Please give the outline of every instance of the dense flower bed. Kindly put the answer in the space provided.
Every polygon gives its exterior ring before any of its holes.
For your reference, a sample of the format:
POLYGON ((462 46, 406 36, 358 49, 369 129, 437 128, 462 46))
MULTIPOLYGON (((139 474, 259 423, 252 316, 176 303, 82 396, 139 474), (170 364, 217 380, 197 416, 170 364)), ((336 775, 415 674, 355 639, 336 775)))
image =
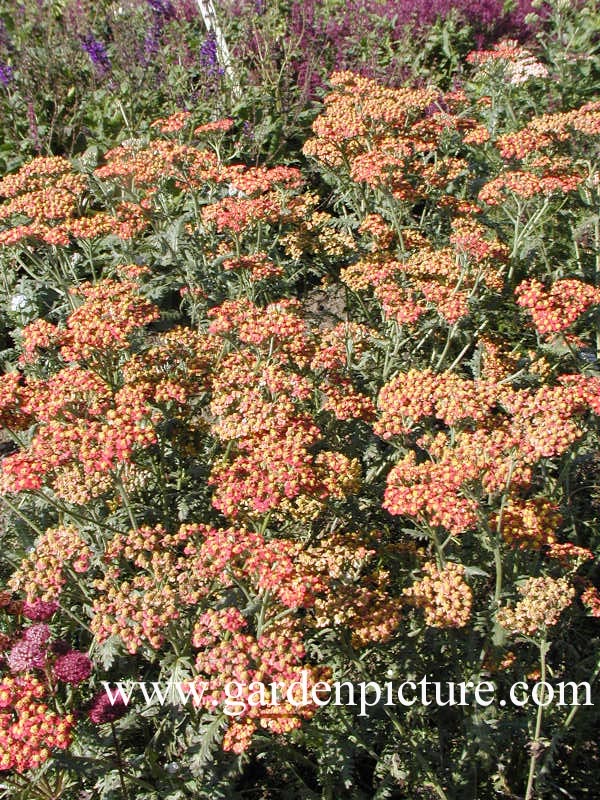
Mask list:
POLYGON ((584 792, 594 785, 594 770, 571 770, 570 752, 581 758, 593 742, 594 708, 516 705, 446 708, 421 703, 399 710, 378 702, 364 715, 357 706, 254 702, 252 682, 279 686, 282 693, 305 679, 310 693, 320 682, 489 681, 502 693, 518 681, 595 681, 598 674, 598 439, 600 408, 600 227, 598 223, 600 102, 590 101, 562 110, 539 100, 555 77, 550 66, 514 39, 469 54, 463 85, 444 92, 433 86, 391 88, 356 72, 337 71, 303 152, 311 168, 251 165, 240 157, 233 118, 209 122, 190 110, 155 120, 144 137, 127 139, 96 159, 38 156, 0 180, 0 298, 5 313, 6 367, 0 380, 0 420, 7 442, 0 473, 5 585, 0 598, 0 769, 20 796, 173 798, 268 797, 429 798, 556 797, 557 787, 584 792), (133 680, 207 687, 196 703, 163 708, 110 701, 101 683, 133 680), (224 711, 229 680, 243 685, 235 716, 224 711))

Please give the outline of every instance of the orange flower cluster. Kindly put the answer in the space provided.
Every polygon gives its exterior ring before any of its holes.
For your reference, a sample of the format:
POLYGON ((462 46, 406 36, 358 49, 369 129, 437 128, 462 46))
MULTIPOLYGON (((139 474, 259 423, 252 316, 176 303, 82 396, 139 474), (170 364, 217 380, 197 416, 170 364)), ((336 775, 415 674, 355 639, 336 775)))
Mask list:
POLYGON ((258 195, 270 191, 276 187, 282 190, 300 188, 306 182, 299 168, 277 166, 272 168, 262 167, 249 167, 244 169, 236 165, 225 172, 231 187, 246 196, 258 195))
POLYGON ((405 373, 400 373, 381 389, 378 399, 379 417, 372 429, 384 439, 408 433, 417 424, 427 417, 434 417, 452 426, 462 421, 475 421, 484 422, 498 399, 498 391, 496 385, 491 382, 469 380, 451 372, 436 373, 429 369, 421 370, 412 369, 405 373))
POLYGON ((113 538, 107 547, 104 557, 107 566, 103 577, 93 584, 98 593, 94 601, 91 627, 98 641, 104 641, 110 636, 119 636, 130 653, 136 653, 144 643, 157 651, 165 643, 165 630, 170 622, 179 618, 182 608, 197 604, 214 592, 228 590, 240 585, 248 586, 248 591, 271 592, 274 602, 291 609, 313 605, 316 593, 323 590, 325 585, 319 576, 311 576, 295 564, 300 544, 285 540, 266 541, 262 536, 246 530, 216 529, 199 524, 183 526, 174 534, 169 534, 160 526, 152 528, 145 527, 113 538), (132 580, 121 578, 121 563, 136 567, 132 580))
MULTIPOLYGON (((414 236, 419 249, 402 262, 393 258, 387 259, 384 254, 367 257, 342 270, 341 280, 356 293, 371 288, 387 317, 403 325, 412 325, 432 308, 446 324, 453 324, 470 313, 469 300, 480 290, 498 292, 503 288, 502 267, 507 255, 506 247, 486 233, 484 228, 473 220, 454 220, 450 241, 453 246, 434 250, 414 236)), ((409 230, 404 234, 410 242, 409 230)))
POLYGON ((70 714, 63 716, 50 709, 46 701, 47 687, 38 679, 30 675, 14 677, 5 676, 0 679, 0 771, 15 770, 18 774, 39 767, 50 758, 52 749, 67 749, 71 743, 71 731, 75 723, 74 717, 70 714))
POLYGON ((587 609, 592 617, 600 618, 600 593, 596 587, 590 584, 581 595, 581 600, 583 604, 587 609))
POLYGON ((30 415, 24 411, 23 407, 27 394, 23 386, 21 376, 18 372, 9 372, 0 376, 0 425, 4 428, 13 431, 18 431, 28 428, 32 421, 30 415))
POLYGON ((119 636, 129 653, 135 654, 144 642, 154 649, 160 649, 165 641, 164 629, 170 622, 180 617, 181 599, 177 582, 179 577, 189 573, 189 565, 184 566, 183 559, 172 546, 179 544, 179 538, 167 536, 161 527, 153 528, 143 527, 126 535, 116 535, 107 546, 104 557, 107 564, 103 577, 93 582, 97 593, 92 606, 93 615, 90 627, 98 642, 102 642, 111 636, 119 636), (120 560, 132 562, 137 568, 130 579, 121 578, 120 560))
POLYGON ((592 306, 600 304, 600 287, 596 287, 576 279, 560 279, 554 282, 549 289, 536 279, 530 279, 523 282, 516 287, 515 292, 518 304, 530 313, 537 331, 544 336, 546 336, 567 330, 583 314, 592 306))
POLYGON ((172 114, 169 117, 156 119, 151 123, 151 127, 155 127, 159 129, 161 133, 176 133, 184 129, 191 118, 191 112, 185 110, 181 110, 172 114))
POLYGON ((568 170, 563 163, 557 164, 552 164, 539 175, 532 171, 515 170, 505 172, 487 183, 480 191, 478 197, 479 201, 490 206, 499 206, 511 195, 524 199, 561 193, 565 194, 576 191, 585 179, 585 175, 576 169, 568 170))
MULTIPOLYGON (((156 414, 148 404, 163 388, 158 381, 134 379, 115 386, 113 370, 118 369, 126 356, 130 336, 158 317, 156 308, 139 295, 137 285, 107 280, 94 286, 84 285, 76 291, 85 297, 84 303, 71 314, 64 329, 35 326, 33 340, 26 338, 26 344, 59 345, 59 355, 69 363, 45 380, 29 378, 21 385, 12 378, 3 380, 5 389, 12 389, 12 408, 7 405, 3 413, 11 415, 23 428, 26 421, 36 420, 39 424, 28 447, 6 458, 2 465, 2 485, 6 491, 20 491, 39 488, 48 480, 62 496, 70 497, 75 502, 82 502, 106 490, 105 475, 121 465, 129 463, 134 449, 146 447, 157 439, 153 424, 156 414), (87 483, 84 489, 67 479, 83 474, 87 483), (109 370, 109 381, 93 370, 109 370)), ((26 359, 32 355, 29 348, 26 359)))
POLYGON ((370 79, 348 72, 338 72, 329 77, 334 90, 325 100, 326 108, 312 125, 316 136, 305 144, 304 153, 317 159, 330 169, 347 168, 350 180, 409 204, 435 198, 438 202, 447 197, 453 204, 454 200, 448 193, 448 188, 469 173, 468 162, 460 157, 447 154, 442 143, 454 134, 475 137, 469 141, 487 139, 480 123, 463 112, 467 105, 466 95, 459 93, 449 93, 443 97, 435 88, 387 88, 370 79), (438 151, 435 160, 430 160, 430 153, 438 151))
POLYGON ((61 354, 66 361, 87 361, 99 356, 104 359, 107 351, 116 351, 128 348, 130 335, 159 318, 159 310, 139 295, 138 286, 132 282, 119 282, 107 279, 96 285, 82 284, 71 292, 76 295, 84 298, 85 302, 70 314, 62 341, 61 354))
POLYGON ((354 251, 355 243, 351 234, 336 227, 336 218, 327 212, 316 209, 320 201, 316 194, 309 192, 287 198, 285 210, 280 219, 285 225, 285 233, 279 238, 287 256, 295 260, 305 257, 313 257, 318 256, 328 258, 346 256, 354 251))
POLYGON ((300 692, 294 693, 294 705, 287 698, 287 692, 295 685, 300 688, 303 675, 310 693, 315 683, 331 675, 328 670, 304 664, 305 652, 298 624, 290 619, 277 620, 267 614, 263 629, 255 635, 247 632, 247 622, 236 608, 227 608, 217 612, 208 612, 200 616, 194 628, 193 645, 201 649, 196 658, 195 666, 200 675, 208 677, 208 686, 203 693, 201 705, 211 711, 218 705, 230 703, 222 687, 233 680, 241 687, 235 698, 236 713, 224 737, 223 750, 242 753, 248 748, 253 734, 259 727, 277 734, 287 733, 300 727, 303 720, 311 718, 319 708, 310 700, 305 706, 300 692), (277 687, 275 699, 271 693, 273 683, 277 687), (226 639, 222 638, 224 630, 230 634, 226 639), (258 683, 270 689, 260 690, 258 683))
POLYGON ((20 365, 24 365, 35 361, 39 355, 39 351, 48 350, 57 346, 61 339, 62 333, 54 325, 41 317, 22 329, 21 336, 21 342, 22 352, 19 359, 20 365))
POLYGON ((210 151, 179 143, 173 140, 154 139, 148 144, 135 140, 123 144, 107 152, 104 158, 105 164, 94 171, 95 177, 103 181, 109 180, 116 181, 121 186, 130 190, 135 189, 148 197, 156 192, 160 184, 168 180, 174 180, 180 188, 189 189, 202 186, 207 180, 219 180, 220 172, 217 157, 210 151))
POLYGON ((411 450, 394 466, 388 475, 383 506, 393 515, 407 515, 429 524, 443 527, 453 534, 460 533, 476 525, 478 504, 467 489, 477 481, 488 494, 504 491, 509 487, 527 489, 531 483, 532 468, 539 460, 563 454, 583 433, 576 420, 585 414, 597 397, 596 378, 568 382, 554 387, 544 386, 537 390, 515 390, 491 384, 466 381, 444 373, 436 375, 427 370, 422 373, 413 370, 395 378, 381 390, 379 403, 383 416, 374 426, 377 433, 385 438, 410 432, 413 422, 430 417, 436 417, 452 428, 461 422, 465 429, 422 436, 416 443, 430 455, 428 460, 417 462, 415 452, 411 450), (495 414, 489 413, 496 404, 495 414))
POLYGON ((503 158, 520 160, 537 151, 542 151, 559 145, 570 140, 579 133, 587 137, 600 135, 600 101, 593 101, 571 111, 536 116, 523 128, 517 132, 505 134, 496 140, 496 146, 503 158))
POLYGON ((489 336, 480 336, 478 341, 481 351, 481 370, 480 368, 481 379, 485 381, 496 382, 503 380, 517 372, 519 359, 516 355, 507 352, 506 348, 500 338, 493 338, 489 336))
POLYGON ((587 548, 581 547, 568 542, 561 543, 555 542, 550 542, 547 548, 547 556, 558 561, 563 568, 570 571, 574 571, 582 564, 589 560, 594 560, 594 554, 587 548))
MULTIPOLYGON (((309 381, 300 374, 306 366, 320 357, 339 359, 341 354, 331 352, 331 334, 323 340, 324 348, 319 349, 319 339, 310 333, 296 301, 283 301, 262 308, 229 300, 211 312, 211 333, 231 337, 247 347, 225 357, 213 382, 211 411, 215 418, 212 428, 217 437, 228 444, 229 459, 213 466, 209 482, 216 487, 212 503, 225 515, 234 518, 242 513, 257 514, 273 511, 303 515, 310 509, 316 514, 327 497, 341 499, 357 490, 360 476, 358 463, 342 454, 324 450, 315 456, 310 452, 322 437, 308 410, 302 407, 316 388, 316 375, 309 381)), ((370 413, 369 405, 347 380, 333 401, 338 412, 344 415, 370 413)), ((345 351, 342 361, 336 360, 336 365, 346 364, 345 351)))
POLYGON ((31 552, 24 558, 19 566, 11 575, 8 584, 13 591, 24 593, 28 602, 36 600, 53 601, 60 597, 63 588, 67 581, 68 568, 78 573, 85 573, 89 568, 92 557, 92 550, 75 527, 60 527, 47 529, 37 540, 31 552))
POLYGON ((11 198, 26 192, 30 192, 42 189, 47 183, 49 179, 57 179, 66 175, 71 171, 71 164, 67 159, 61 156, 44 157, 39 155, 24 165, 15 173, 4 176, 0 181, 0 197, 11 198))
POLYGON ((384 552, 377 532, 373 532, 368 536, 357 534, 336 534, 325 539, 319 544, 300 551, 297 558, 306 575, 319 575, 326 588, 316 598, 314 604, 314 622, 311 616, 309 623, 317 628, 350 629, 353 647, 360 648, 374 642, 382 643, 390 640, 400 623, 400 613, 398 599, 389 592, 390 574, 377 566, 378 557, 384 552))
POLYGON ((145 646, 159 651, 164 645, 174 622, 199 609, 190 634, 192 645, 200 651, 194 664, 201 678, 209 681, 201 702, 208 711, 227 701, 223 688, 231 679, 245 685, 238 699, 239 714, 233 718, 222 747, 242 753, 258 726, 279 734, 295 729, 317 709, 311 705, 298 709, 283 701, 271 708, 268 702, 249 702, 249 683, 254 680, 268 685, 277 681, 282 694, 307 671, 309 687, 326 672, 306 664, 302 630, 308 628, 349 628, 355 647, 389 640, 399 623, 398 603, 386 590, 389 574, 375 570, 379 548, 378 540, 354 534, 340 534, 310 547, 289 539, 270 539, 246 529, 216 529, 204 524, 183 525, 174 533, 167 533, 161 526, 147 527, 114 537, 105 549, 103 577, 94 581, 92 632, 99 643, 118 635, 129 653, 136 653, 145 646))
POLYGON ((87 186, 86 176, 73 173, 68 173, 57 177, 50 187, 22 193, 3 203, 0 207, 0 220, 5 220, 13 216, 22 215, 28 217, 30 220, 40 222, 60 220, 73 216, 87 186))
POLYGON ((476 525, 478 503, 473 499, 463 496, 460 491, 464 481, 476 474, 477 468, 471 470, 467 477, 460 457, 449 448, 445 448, 442 459, 436 462, 430 461, 417 464, 414 452, 410 452, 396 464, 388 474, 383 506, 390 514, 410 516, 435 526, 442 526, 454 535, 461 533, 476 525))
MULTIPOLYGON (((562 522, 562 518, 557 505, 542 497, 538 497, 530 500, 524 500, 520 498, 511 498, 502 509, 501 524, 502 535, 507 544, 516 545, 521 549, 531 549, 538 550, 547 545, 554 544, 556 531, 562 522)), ((491 528, 496 529, 500 518, 499 514, 493 514, 489 520, 491 528)))
POLYGON ((464 579, 464 567, 460 564, 453 562, 449 562, 441 569, 433 562, 425 562, 422 567, 425 576, 403 592, 408 601, 423 610, 425 615, 425 621, 428 626, 442 628, 460 628, 465 626, 470 619, 473 595, 471 589, 464 579))
POLYGON ((518 589, 522 599, 517 602, 514 608, 508 607, 501 608, 496 615, 499 624, 512 633, 533 636, 539 632, 556 625, 563 611, 568 608, 575 596, 575 590, 564 577, 556 579, 547 576, 528 578, 518 589))
POLYGON ((282 202, 278 192, 268 192, 263 195, 251 198, 241 197, 226 197, 221 200, 206 206, 202 209, 201 218, 204 225, 208 226, 214 223, 216 230, 220 233, 226 232, 234 234, 239 234, 246 231, 259 222, 275 223, 280 217, 282 210, 282 202))
POLYGON ((234 120, 228 118, 218 120, 202 124, 194 129, 194 134, 197 136, 201 136, 208 133, 224 133, 230 130, 234 124, 234 120))
POLYGON ((119 202, 112 211, 99 211, 88 216, 82 214, 85 206, 90 206, 88 176, 73 170, 71 163, 61 157, 36 159, 0 181, 0 195, 8 198, 0 206, 0 221, 5 221, 5 227, 0 232, 0 245, 12 246, 29 239, 40 240, 48 244, 58 246, 68 246, 73 238, 93 238, 111 233, 122 239, 129 239, 143 230, 148 224, 143 206, 127 201, 119 202))
POLYGON ((549 74, 548 69, 532 55, 530 51, 523 47, 515 40, 507 40, 495 44, 490 50, 473 51, 467 55, 467 63, 484 67, 492 63, 504 62, 505 78, 512 84, 521 84, 532 78, 546 78, 549 74))
POLYGON ((251 255, 241 256, 237 258, 224 260, 222 266, 225 271, 244 271, 248 273, 252 280, 257 281, 279 276, 283 274, 283 267, 269 260, 266 253, 261 252, 251 255))

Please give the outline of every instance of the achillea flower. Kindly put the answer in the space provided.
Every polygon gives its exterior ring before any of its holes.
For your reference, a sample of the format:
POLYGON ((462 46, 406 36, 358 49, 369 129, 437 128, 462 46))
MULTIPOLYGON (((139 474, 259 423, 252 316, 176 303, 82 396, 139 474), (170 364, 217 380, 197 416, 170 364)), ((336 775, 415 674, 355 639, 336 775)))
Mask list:
POLYGON ((88 714, 89 718, 94 724, 99 725, 115 721, 123 716, 127 713, 127 707, 121 696, 114 698, 114 702, 108 697, 105 691, 100 691, 93 699, 88 714))
POLYGON ((77 530, 71 527, 49 529, 38 539, 32 552, 27 555, 11 576, 9 583, 13 591, 26 591, 28 603, 34 603, 40 600, 52 603, 59 596, 66 581, 64 573, 67 564, 72 564, 75 571, 82 571, 86 568, 91 555, 89 548, 80 536, 77 530))
POLYGON ((555 626, 564 610, 568 608, 575 596, 575 591, 565 578, 554 579, 547 576, 529 578, 517 589, 522 598, 514 607, 503 607, 497 613, 497 620, 500 625, 512 633, 533 636, 539 631, 555 626))
POLYGON ((600 288, 583 282, 577 279, 563 279, 557 281, 548 289, 541 283, 535 279, 524 281, 515 289, 518 305, 525 308, 531 316, 537 330, 544 336, 565 331, 584 313, 592 306, 600 304, 600 288))
POLYGON ((539 196, 544 197, 560 193, 567 193, 575 191, 585 180, 585 176, 575 171, 566 171, 561 163, 558 169, 549 168, 540 175, 533 172, 522 170, 507 171, 486 184, 479 193, 478 200, 490 206, 499 206, 511 195, 524 199, 530 199, 539 196))
MULTIPOLYGON (((515 545, 523 550, 528 549, 539 550, 546 545, 552 545, 555 541, 555 534, 562 521, 557 505, 542 497, 538 497, 531 500, 523 500, 519 498, 509 499, 503 509, 501 519, 501 530, 504 540, 510 545, 515 545)), ((490 525, 493 530, 497 527, 500 518, 498 514, 490 516, 490 525)))
POLYGON ((594 586, 589 584, 581 595, 581 601, 592 617, 600 618, 600 591, 594 586))
POLYGON ((74 311, 68 319, 61 354, 68 361, 84 361, 97 356, 103 358, 108 350, 120 350, 128 348, 130 335, 157 319, 159 315, 158 308, 141 296, 138 284, 129 281, 119 282, 107 279, 97 284, 83 284, 74 289, 72 293, 84 297, 85 302, 74 311))
POLYGON ((24 629, 23 634, 24 639, 38 647, 45 646, 50 636, 50 629, 48 625, 43 623, 40 623, 24 629))
POLYGON ((0 771, 14 770, 19 774, 31 769, 35 769, 48 760, 53 749, 67 749, 71 742, 71 730, 75 721, 72 715, 61 716, 49 708, 49 701, 46 697, 46 687, 37 679, 28 675, 15 677, 4 677, 0 682, 0 709, 2 713, 2 745, 0 749, 0 771))
POLYGON ((226 118, 206 123, 205 123, 195 128, 194 133, 197 137, 207 133, 224 133, 228 131, 233 127, 234 123, 233 119, 229 118, 226 118))
POLYGON ((403 593, 409 602, 424 610, 426 624, 433 627, 448 628, 460 628, 465 626, 470 618, 473 595, 472 591, 464 579, 464 566, 454 562, 448 562, 444 568, 440 569, 432 562, 427 562, 422 567, 425 577, 414 583, 412 587, 405 589, 403 593))
POLYGON ((561 566, 567 570, 575 571, 579 566, 589 560, 594 560, 595 556, 589 549, 567 542, 562 543, 552 542, 548 545, 547 552, 548 558, 556 559, 561 565, 561 566))
POLYGON ((53 669, 54 675, 62 681, 74 685, 78 685, 89 677, 92 671, 92 663, 87 654, 78 651, 72 650, 57 657, 53 665, 53 669))
POLYGON ((523 159, 527 156, 537 151, 542 151, 552 145, 566 142, 579 134, 589 137, 600 136, 600 101, 593 101, 571 111, 540 115, 519 131, 501 136, 496 142, 499 151, 504 159, 523 159))
POLYGON ((181 110, 173 114, 166 118, 160 118, 155 120, 151 123, 151 127, 155 127, 159 129, 161 133, 173 133, 181 131, 189 121, 191 117, 191 113, 185 110, 181 110))
POLYGON ((504 62, 506 77, 509 83, 516 85, 521 84, 532 78, 543 78, 548 77, 549 73, 545 65, 539 61, 526 49, 521 46, 514 40, 508 40, 494 45, 491 50, 470 52, 467 56, 467 63, 484 66, 494 62, 504 62))
POLYGON ((25 629, 21 639, 16 642, 6 656, 7 664, 13 673, 30 671, 36 668, 42 668, 46 665, 47 657, 47 642, 51 632, 47 625, 41 623, 25 629))
POLYGON ((37 598, 29 602, 27 600, 23 605, 23 615, 27 618, 33 621, 45 622, 52 617, 59 608, 59 603, 53 600, 47 601, 37 598))
POLYGON ((22 353, 19 359, 19 364, 25 364, 33 362, 39 354, 39 350, 46 350, 54 346, 59 343, 61 336, 61 331, 53 324, 41 318, 26 326, 22 329, 21 334, 22 353))

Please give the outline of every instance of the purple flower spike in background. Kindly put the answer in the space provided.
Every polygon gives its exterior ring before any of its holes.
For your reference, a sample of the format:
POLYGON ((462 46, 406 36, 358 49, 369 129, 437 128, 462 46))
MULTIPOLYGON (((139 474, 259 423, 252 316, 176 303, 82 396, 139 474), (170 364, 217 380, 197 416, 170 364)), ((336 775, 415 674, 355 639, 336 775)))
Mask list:
POLYGON ((154 21, 148 30, 144 39, 143 55, 142 60, 143 65, 146 66, 150 63, 158 51, 162 29, 162 22, 159 17, 155 17, 154 21))
POLYGON ((82 39, 82 49, 86 52, 100 76, 103 76, 111 70, 111 64, 105 44, 97 39, 90 33, 82 39))
POLYGON ((11 82, 13 78, 13 74, 12 70, 10 66, 1 62, 0 63, 0 82, 4 87, 8 87, 11 82))
POLYGON ((215 78, 224 74, 224 70, 219 65, 218 61, 217 42, 215 32, 209 32, 200 49, 200 63, 209 78, 215 78))

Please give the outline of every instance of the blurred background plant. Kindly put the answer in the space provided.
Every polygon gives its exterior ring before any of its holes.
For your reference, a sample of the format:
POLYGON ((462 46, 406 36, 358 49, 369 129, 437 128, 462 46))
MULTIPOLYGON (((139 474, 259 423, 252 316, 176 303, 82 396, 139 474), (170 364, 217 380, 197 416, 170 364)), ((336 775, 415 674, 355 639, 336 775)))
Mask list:
POLYGON ((493 0, 353 0, 347 4, 334 0, 224 0, 215 7, 232 56, 236 81, 244 90, 233 93, 218 61, 215 35, 208 32, 196 0, 6 0, 0 9, 0 168, 5 172, 35 153, 76 155, 92 144, 104 147, 142 132, 148 119, 182 109, 193 110, 206 121, 230 115, 237 120, 247 160, 298 162, 301 144, 317 112, 329 72, 346 68, 396 86, 404 82, 434 83, 444 90, 461 81, 461 63, 467 52, 506 37, 542 46, 546 62, 554 64, 561 79, 551 88, 576 103, 582 92, 598 84, 597 39, 598 3, 577 3, 493 0), (586 15, 585 26, 577 17, 586 15))

